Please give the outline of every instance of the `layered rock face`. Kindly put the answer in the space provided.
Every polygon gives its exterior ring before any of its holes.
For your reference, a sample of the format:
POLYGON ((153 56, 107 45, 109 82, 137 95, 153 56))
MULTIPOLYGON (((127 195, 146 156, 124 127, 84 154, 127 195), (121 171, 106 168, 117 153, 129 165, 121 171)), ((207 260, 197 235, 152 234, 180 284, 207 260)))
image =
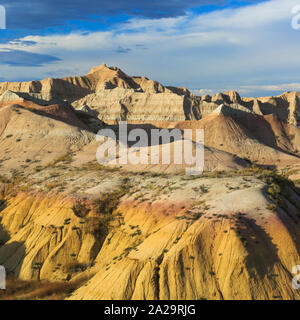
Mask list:
POLYGON ((156 121, 160 120, 173 121, 181 121, 191 117, 190 105, 191 103, 190 99, 183 95, 179 95, 171 93, 158 93, 154 94, 149 92, 137 92, 132 89, 127 89, 117 88, 112 90, 102 90, 95 94, 91 94, 73 103, 73 105, 76 109, 83 105, 87 105, 94 110, 97 110, 99 118, 104 121, 118 121, 122 120, 135 121, 156 121), (185 115, 185 109, 187 110, 185 115))
MULTIPOLYGON (((81 202, 81 210, 74 210, 75 199, 66 195, 47 194, 39 192, 13 194, 6 191, 6 206, 0 213, 1 220, 0 239, 0 262, 10 272, 25 280, 75 281, 79 277, 84 277, 87 281, 70 295, 68 299, 199 299, 300 299, 299 292, 292 287, 292 269, 299 261, 299 207, 299 195, 291 185, 282 186, 289 195, 275 211, 271 206, 265 191, 269 186, 259 178, 242 175, 233 177, 194 179, 187 186, 183 176, 168 178, 147 176, 127 175, 132 184, 130 192, 125 194, 119 203, 115 202, 110 222, 90 201, 81 202), (165 191, 163 195, 157 192, 158 187, 165 191)), ((112 192, 126 188, 119 180, 121 175, 103 172, 93 175, 104 187, 94 186, 85 192, 97 198, 104 190, 112 192)), ((71 177, 79 184, 84 174, 78 172, 71 177)), ((113 193, 104 211, 111 205, 113 193)))
POLYGON ((300 94, 296 92, 287 92, 279 96, 273 97, 264 97, 255 99, 245 98, 243 99, 244 105, 253 110, 256 114, 267 115, 272 114, 276 115, 279 119, 284 120, 293 125, 299 126, 300 122, 300 94))
POLYGON ((232 106, 236 109, 240 107, 242 110, 247 109, 257 114, 262 115, 274 114, 280 119, 298 127, 300 119, 300 93, 286 93, 280 96, 253 99, 249 98, 241 98, 237 92, 230 91, 223 94, 219 93, 213 96, 206 95, 199 97, 192 94, 185 88, 166 87, 155 81, 150 80, 145 77, 132 77, 127 75, 117 67, 107 67, 105 64, 94 68, 85 76, 70 77, 59 79, 47 79, 40 81, 35 81, 16 83, 0 83, 0 94, 5 94, 0 100, 0 104, 18 97, 9 96, 5 91, 16 93, 22 98, 41 104, 50 104, 67 102, 72 103, 74 107, 79 109, 86 105, 99 113, 99 119, 106 121, 117 121, 122 120, 157 121, 162 120, 173 121, 198 120, 209 114, 221 105, 232 106))

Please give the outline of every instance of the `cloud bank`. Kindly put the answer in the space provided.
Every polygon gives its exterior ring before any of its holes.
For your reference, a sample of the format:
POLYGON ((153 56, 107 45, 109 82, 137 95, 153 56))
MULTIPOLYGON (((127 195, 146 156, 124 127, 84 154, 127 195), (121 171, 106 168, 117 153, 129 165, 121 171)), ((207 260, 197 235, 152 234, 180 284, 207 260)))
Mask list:
MULTIPOLYGON (((292 15, 291 10, 294 5, 298 4, 298 0, 271 0, 240 7, 216 8, 212 11, 204 13, 192 11, 184 11, 188 9, 183 1, 174 1, 167 17, 156 16, 153 10, 160 4, 155 2, 151 10, 146 6, 138 16, 115 23, 107 30, 90 30, 41 35, 29 35, 0 44, 0 50, 9 50, 21 59, 20 51, 33 55, 44 56, 44 62, 33 63, 37 68, 26 69, 26 77, 41 78, 53 73, 57 76, 84 74, 92 67, 104 63, 121 67, 127 73, 133 75, 144 75, 168 85, 183 86, 199 92, 215 92, 234 89, 246 95, 276 94, 289 88, 298 90, 300 63, 298 56, 300 48, 300 31, 293 30, 291 26, 292 15), (44 65, 49 58, 50 65, 44 65)), ((2 76, 7 74, 15 79, 22 69, 22 64, 11 64, 7 57, 3 61, 0 55, 2 65, 0 69, 2 76)), ((193 3, 204 4, 202 0, 193 3)))
POLYGON ((45 65, 51 63, 55 62, 60 61, 60 59, 54 56, 43 54, 34 53, 18 50, 0 50, 0 64, 2 64, 14 67, 37 67, 45 65))
POLYGON ((147 1, 133 0, 128 1, 120 0, 109 1, 101 0, 90 0, 86 1, 78 0, 26 0, 2 0, 1 4, 5 6, 7 11, 9 28, 18 29, 37 29, 60 26, 64 25, 67 20, 104 20, 112 16, 126 15, 139 16, 150 18, 173 17, 185 15, 186 10, 192 7, 198 7, 204 5, 210 4, 224 5, 224 0, 191 0, 187 1, 183 0, 170 0, 166 1, 156 0, 147 1))

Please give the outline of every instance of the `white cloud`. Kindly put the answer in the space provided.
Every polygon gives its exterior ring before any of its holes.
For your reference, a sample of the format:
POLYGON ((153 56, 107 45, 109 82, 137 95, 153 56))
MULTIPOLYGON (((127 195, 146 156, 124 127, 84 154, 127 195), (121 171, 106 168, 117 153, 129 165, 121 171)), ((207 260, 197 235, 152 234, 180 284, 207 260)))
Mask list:
POLYGON ((0 47, 8 47, 12 49, 19 49, 24 47, 23 43, 33 41, 37 43, 26 49, 32 52, 44 53, 54 49, 58 52, 63 51, 82 51, 98 49, 110 49, 118 45, 132 45, 141 40, 145 44, 165 43, 169 46, 181 46, 180 41, 184 43, 185 47, 208 46, 215 44, 227 43, 236 44, 244 44, 248 34, 263 26, 286 20, 291 19, 291 9, 293 5, 297 4, 298 0, 273 0, 254 5, 233 9, 225 9, 199 15, 188 13, 186 16, 173 18, 149 19, 134 18, 125 23, 120 24, 110 31, 90 32, 91 33, 79 32, 64 35, 34 36, 29 36, 19 39, 20 43, 13 41, 9 45, 2 44, 0 47))
POLYGON ((288 84, 269 85, 255 85, 243 86, 239 89, 242 91, 253 91, 257 90, 262 91, 300 91, 300 83, 290 83, 288 84))
POLYGON ((207 95, 213 95, 215 93, 214 90, 210 89, 192 89, 191 92, 192 93, 195 95, 200 95, 198 96, 207 95))
MULTIPOLYGON (((0 44, 0 50, 25 50, 29 52, 56 56, 63 60, 44 67, 26 69, 26 77, 40 78, 50 73, 57 73, 57 76, 64 76, 58 70, 70 70, 70 74, 74 72, 83 74, 93 66, 104 62, 124 68, 128 73, 144 75, 162 82, 168 85, 177 85, 192 88, 205 88, 198 92, 215 92, 222 89, 217 88, 239 89, 243 92, 258 91, 294 90, 289 88, 293 85, 298 91, 297 83, 285 85, 271 86, 260 86, 256 83, 267 83, 298 82, 297 76, 300 70, 300 62, 298 55, 300 48, 300 33, 291 28, 291 10, 294 5, 299 4, 299 0, 271 0, 241 8, 217 10, 213 12, 197 15, 190 12, 185 16, 173 18, 153 19, 134 18, 127 22, 115 26, 109 31, 103 31, 84 33, 77 32, 65 35, 28 36, 8 44, 0 44), (124 48, 123 53, 117 53, 119 47, 124 48), (25 47, 24 43, 32 44, 25 47), (144 47, 137 47, 140 43, 144 47)), ((17 68, 0 66, 1 75, 8 74, 12 77, 17 77, 20 73, 21 67, 17 68)))
MULTIPOLYGON (((300 83, 287 83, 289 84, 267 85, 252 85, 236 87, 233 89, 237 91, 241 94, 246 94, 246 95, 251 93, 258 92, 274 93, 274 95, 280 92, 300 92, 300 83)), ((214 89, 195 89, 189 90, 194 94, 200 96, 205 95, 207 94, 212 96, 213 95, 219 92, 223 92, 223 93, 229 90, 229 89, 220 88, 216 88, 214 89)))
POLYGON ((208 29, 215 28, 222 28, 239 30, 256 28, 260 28, 272 23, 283 21, 287 19, 290 19, 293 6, 298 5, 300 1, 296 0, 272 0, 269 1, 234 9, 226 9, 212 12, 203 16, 199 16, 194 19, 190 25, 194 28, 208 29))

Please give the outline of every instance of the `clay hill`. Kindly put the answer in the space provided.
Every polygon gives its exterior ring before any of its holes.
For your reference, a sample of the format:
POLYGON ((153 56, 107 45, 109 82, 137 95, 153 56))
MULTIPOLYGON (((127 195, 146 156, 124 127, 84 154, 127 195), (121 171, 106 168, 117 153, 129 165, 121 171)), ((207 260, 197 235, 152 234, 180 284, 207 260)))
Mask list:
MULTIPOLYGON (((4 265, 9 275, 6 292, 0 292, 0 299, 234 299, 300 299, 300 293, 292 287, 293 267, 299 263, 300 243, 300 93, 285 93, 277 97, 243 98, 236 92, 219 93, 213 96, 195 96, 184 88, 166 87, 145 77, 128 76, 118 68, 101 65, 83 76, 15 83, 0 82, 0 265, 4 265), (96 160, 96 153, 101 143, 95 138, 99 129, 113 129, 118 137, 118 124, 122 119, 128 121, 128 129, 143 128, 149 133, 153 129, 204 129, 204 173, 198 177, 185 175, 186 164, 178 165, 172 155, 170 164, 115 164, 100 165, 96 160)), ((161 153, 163 145, 143 146, 149 159, 153 152, 161 153)), ((169 141, 170 150, 174 151, 181 141, 169 141)), ((129 152, 134 154, 136 148, 129 146, 129 152)), ((195 136, 191 142, 195 148, 195 136)))

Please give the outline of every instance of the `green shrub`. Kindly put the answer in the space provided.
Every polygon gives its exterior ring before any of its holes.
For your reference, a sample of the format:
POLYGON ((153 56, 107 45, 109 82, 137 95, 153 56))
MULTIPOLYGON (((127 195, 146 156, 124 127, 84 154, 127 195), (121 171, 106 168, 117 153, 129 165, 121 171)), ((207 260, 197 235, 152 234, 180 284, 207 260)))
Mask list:
POLYGON ((85 271, 87 269, 87 265, 83 263, 76 262, 72 262, 68 264, 64 267, 66 273, 70 273, 71 274, 85 271))
POLYGON ((121 197, 125 194, 125 190, 120 190, 104 194, 99 198, 94 200, 93 202, 93 206, 97 214, 108 214, 110 215, 116 210, 119 203, 121 197))
POLYGON ((82 201, 78 201, 73 205, 72 209, 74 213, 77 217, 83 218, 87 216, 91 209, 88 208, 86 204, 82 201))
POLYGON ((271 203, 267 205, 266 209, 273 211, 276 211, 277 206, 275 204, 271 203))

